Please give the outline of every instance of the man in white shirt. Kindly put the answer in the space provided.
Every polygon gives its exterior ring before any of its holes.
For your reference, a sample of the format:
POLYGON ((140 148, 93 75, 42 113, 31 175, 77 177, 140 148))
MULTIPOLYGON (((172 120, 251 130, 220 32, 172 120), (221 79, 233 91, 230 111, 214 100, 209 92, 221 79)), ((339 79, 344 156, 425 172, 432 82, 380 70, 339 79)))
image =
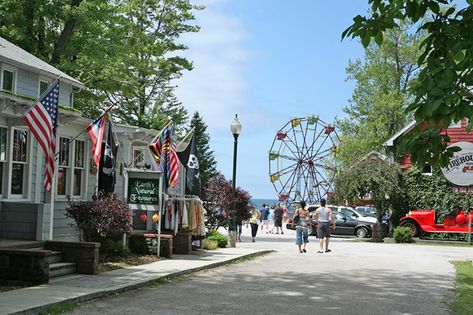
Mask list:
POLYGON ((332 251, 328 248, 329 244, 329 241, 331 233, 330 228, 330 220, 332 223, 332 228, 335 229, 335 221, 332 215, 332 212, 330 208, 326 207, 326 200, 322 198, 320 201, 321 206, 315 212, 314 216, 317 226, 317 236, 319 239, 320 249, 317 253, 324 253, 324 248, 326 253, 330 252, 332 251))

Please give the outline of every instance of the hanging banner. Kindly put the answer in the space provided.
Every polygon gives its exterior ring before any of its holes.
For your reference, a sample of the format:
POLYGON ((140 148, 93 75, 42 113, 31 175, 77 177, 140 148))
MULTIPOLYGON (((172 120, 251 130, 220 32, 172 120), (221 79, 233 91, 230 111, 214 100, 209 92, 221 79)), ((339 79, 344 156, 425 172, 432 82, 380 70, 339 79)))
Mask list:
POLYGON ((473 184, 473 143, 467 142, 458 142, 448 146, 451 147, 455 146, 461 148, 461 151, 456 152, 449 162, 448 167, 442 168, 442 172, 447 179, 451 182, 459 186, 468 186, 473 184))

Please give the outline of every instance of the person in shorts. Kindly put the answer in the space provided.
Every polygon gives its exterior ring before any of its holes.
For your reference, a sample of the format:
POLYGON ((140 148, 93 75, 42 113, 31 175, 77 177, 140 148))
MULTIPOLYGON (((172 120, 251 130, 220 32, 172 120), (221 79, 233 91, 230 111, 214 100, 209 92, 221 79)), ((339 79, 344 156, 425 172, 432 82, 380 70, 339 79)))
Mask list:
POLYGON ((335 221, 332 215, 332 212, 330 208, 326 207, 326 200, 322 198, 320 202, 321 206, 315 211, 314 218, 316 222, 317 226, 317 236, 319 239, 320 249, 318 253, 330 252, 329 245, 329 240, 331 235, 330 226, 332 223, 332 228, 335 229, 335 221))
POLYGON ((298 216, 299 218, 298 222, 295 223, 293 219, 292 224, 292 229, 296 223, 296 244, 298 247, 300 253, 307 253, 306 244, 309 242, 308 237, 308 231, 309 227, 312 228, 312 223, 310 219, 310 215, 305 202, 301 200, 300 204, 300 208, 295 211, 294 217, 298 216))
POLYGON ((283 210, 279 202, 278 204, 277 202, 276 207, 274 213, 274 226, 276 229, 276 234, 280 234, 279 233, 280 230, 281 234, 284 234, 282 227, 283 214, 283 210))
POLYGON ((261 232, 264 232, 265 228, 266 230, 266 234, 268 234, 269 228, 269 219, 268 221, 269 213, 269 205, 267 204, 263 204, 263 206, 261 210, 260 209, 261 219, 261 232))

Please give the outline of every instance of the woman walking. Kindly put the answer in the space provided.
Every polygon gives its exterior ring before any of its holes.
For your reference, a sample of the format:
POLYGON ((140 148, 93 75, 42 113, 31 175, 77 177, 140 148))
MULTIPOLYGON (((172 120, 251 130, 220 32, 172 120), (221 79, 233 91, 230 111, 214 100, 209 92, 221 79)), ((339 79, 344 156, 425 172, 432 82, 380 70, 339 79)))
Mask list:
POLYGON ((250 211, 251 216, 247 223, 247 227, 248 227, 248 222, 249 222, 250 226, 251 224, 251 228, 252 242, 255 242, 255 238, 257 233, 258 227, 258 221, 260 218, 260 212, 254 207, 252 207, 250 211))
POLYGON ((308 242, 308 226, 312 227, 312 223, 310 217, 309 212, 306 208, 306 204, 303 200, 300 203, 301 208, 298 209, 294 214, 292 226, 296 225, 296 245, 298 245, 299 253, 307 253, 306 246, 308 242), (296 222, 293 222, 295 218, 296 222))

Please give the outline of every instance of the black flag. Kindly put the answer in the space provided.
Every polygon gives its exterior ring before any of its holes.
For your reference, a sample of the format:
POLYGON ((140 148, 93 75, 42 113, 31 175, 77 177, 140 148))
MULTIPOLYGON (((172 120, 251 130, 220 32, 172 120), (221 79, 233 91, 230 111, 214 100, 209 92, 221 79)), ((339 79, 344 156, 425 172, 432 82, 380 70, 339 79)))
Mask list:
MULTIPOLYGON (((200 198, 201 192, 201 186, 199 170, 199 162, 197 158, 196 151, 196 146, 195 135, 193 135, 189 147, 190 147, 186 167, 187 171, 186 172, 186 193, 192 195, 199 196, 200 198)), ((184 163, 185 161, 180 160, 184 163)))
POLYGON ((114 192, 115 178, 115 170, 116 162, 117 146, 114 141, 111 121, 108 125, 108 130, 107 139, 102 151, 102 155, 101 160, 99 171, 99 191, 108 192, 114 192))

